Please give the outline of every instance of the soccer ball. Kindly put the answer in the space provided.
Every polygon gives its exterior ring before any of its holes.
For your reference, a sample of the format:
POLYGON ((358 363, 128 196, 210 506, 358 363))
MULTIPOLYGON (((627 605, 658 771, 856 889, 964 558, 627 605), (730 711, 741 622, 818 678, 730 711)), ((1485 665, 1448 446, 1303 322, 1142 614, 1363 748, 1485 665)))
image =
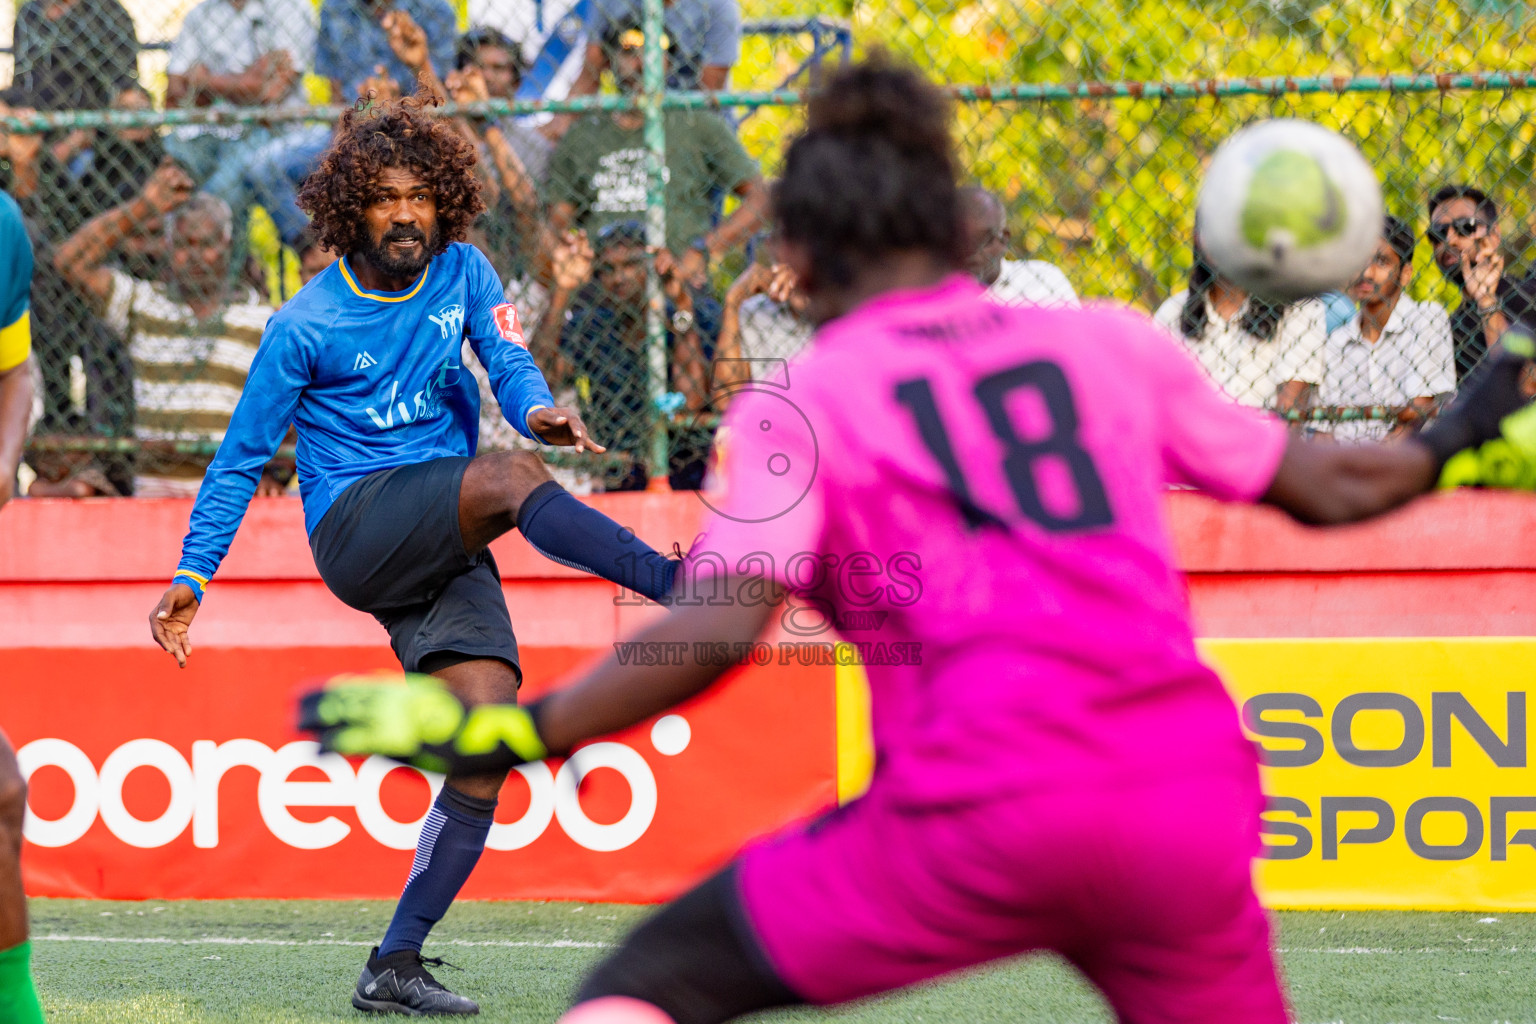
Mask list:
POLYGON ((1344 287, 1369 264, 1383 232, 1384 205, 1375 173, 1356 147, 1338 133, 1306 120, 1278 119, 1254 124, 1235 133, 1216 150, 1199 192, 1196 222, 1200 245, 1214 271, 1242 289, 1274 300, 1289 301, 1344 287))

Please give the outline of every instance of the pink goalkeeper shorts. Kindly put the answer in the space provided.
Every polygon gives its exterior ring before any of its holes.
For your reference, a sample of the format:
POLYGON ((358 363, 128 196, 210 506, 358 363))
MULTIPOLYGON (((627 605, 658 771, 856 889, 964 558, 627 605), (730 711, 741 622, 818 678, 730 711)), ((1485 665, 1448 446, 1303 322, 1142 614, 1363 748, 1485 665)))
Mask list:
POLYGON ((1256 778, 1199 777, 1146 782, 1127 788, 1026 794, 939 811, 896 806, 876 787, 868 796, 813 823, 746 851, 738 871, 744 907, 767 956, 786 984, 810 1002, 832 1003, 890 990, 973 965, 1034 950, 1057 950, 1102 990, 1122 1021, 1137 1023, 1286 1024, 1287 1009, 1270 947, 1270 926, 1252 887, 1251 858, 1257 849, 1259 796, 1256 778))

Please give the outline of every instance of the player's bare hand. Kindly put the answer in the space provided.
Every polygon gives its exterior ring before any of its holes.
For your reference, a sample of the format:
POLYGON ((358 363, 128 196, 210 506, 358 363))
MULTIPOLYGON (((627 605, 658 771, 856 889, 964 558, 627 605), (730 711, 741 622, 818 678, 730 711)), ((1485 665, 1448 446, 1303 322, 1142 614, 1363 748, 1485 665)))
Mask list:
POLYGON ((531 432, 551 445, 574 447, 578 452, 589 451, 602 454, 608 449, 591 439, 579 414, 571 407, 537 409, 528 416, 528 425, 531 432))
POLYGON ((144 185, 142 196, 156 214, 165 214, 175 209, 190 199, 196 188, 195 182, 184 169, 167 157, 154 171, 144 185))
POLYGON ((395 10, 388 12, 380 22, 385 31, 390 48, 401 62, 414 71, 419 72, 427 65, 429 54, 428 40, 425 31, 404 11, 395 10))
POLYGON ((179 667, 185 667, 192 650, 189 635, 189 628, 199 606, 194 592, 187 584, 178 583, 171 585, 149 617, 152 636, 161 647, 176 658, 179 667))
POLYGON ((1479 241, 1473 252, 1463 252, 1462 261, 1463 278, 1467 292, 1481 311, 1490 312, 1498 308, 1497 288, 1502 278, 1504 267, 1504 257, 1498 250, 1498 241, 1492 237, 1485 237, 1479 241))

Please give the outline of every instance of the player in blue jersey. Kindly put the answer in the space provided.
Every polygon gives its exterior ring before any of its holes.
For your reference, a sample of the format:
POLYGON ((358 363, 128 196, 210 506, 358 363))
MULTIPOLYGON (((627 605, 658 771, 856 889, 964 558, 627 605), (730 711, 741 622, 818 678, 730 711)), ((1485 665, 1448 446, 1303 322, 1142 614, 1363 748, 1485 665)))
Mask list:
MULTIPOLYGON (((476 380, 459 362, 465 338, 488 370, 502 411, 519 432, 546 443, 602 453, 573 409, 557 409, 488 259, 461 239, 482 209, 472 145, 416 97, 343 115, 331 147, 299 196, 322 246, 343 257, 315 277, 268 322, 233 419, 199 493, 172 585, 149 617, 154 638, 184 666, 191 651, 188 627, 250 501, 261 469, 294 423, 306 526, 320 576, 341 600, 380 619, 405 670, 434 674, 470 703, 514 701, 520 682, 517 648, 489 542, 516 527, 543 554, 654 598, 669 592, 676 565, 558 486, 533 452, 496 452, 475 457, 479 406, 476 380)), ((484 847, 505 772, 450 776, 426 819, 409 878, 385 938, 370 958, 352 998, 360 1010, 472 1015, 477 1004, 445 989, 423 967, 421 945, 466 880, 484 847)))

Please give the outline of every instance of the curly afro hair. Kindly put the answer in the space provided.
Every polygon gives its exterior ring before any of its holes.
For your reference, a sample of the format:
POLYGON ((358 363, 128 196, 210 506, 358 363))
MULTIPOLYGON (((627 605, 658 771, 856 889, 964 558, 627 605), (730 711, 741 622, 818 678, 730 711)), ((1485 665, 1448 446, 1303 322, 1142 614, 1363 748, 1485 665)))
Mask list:
POLYGON ((311 227, 321 248, 343 255, 365 248, 368 242, 363 214, 378 176, 387 168, 405 168, 420 175, 435 191, 440 242, 432 257, 441 253, 451 241, 463 241, 471 224, 486 209, 475 170, 476 154, 473 146, 446 120, 438 118, 430 109, 440 100, 429 92, 381 104, 347 110, 338 124, 331 147, 304 182, 297 196, 298 206, 311 216, 311 227))

